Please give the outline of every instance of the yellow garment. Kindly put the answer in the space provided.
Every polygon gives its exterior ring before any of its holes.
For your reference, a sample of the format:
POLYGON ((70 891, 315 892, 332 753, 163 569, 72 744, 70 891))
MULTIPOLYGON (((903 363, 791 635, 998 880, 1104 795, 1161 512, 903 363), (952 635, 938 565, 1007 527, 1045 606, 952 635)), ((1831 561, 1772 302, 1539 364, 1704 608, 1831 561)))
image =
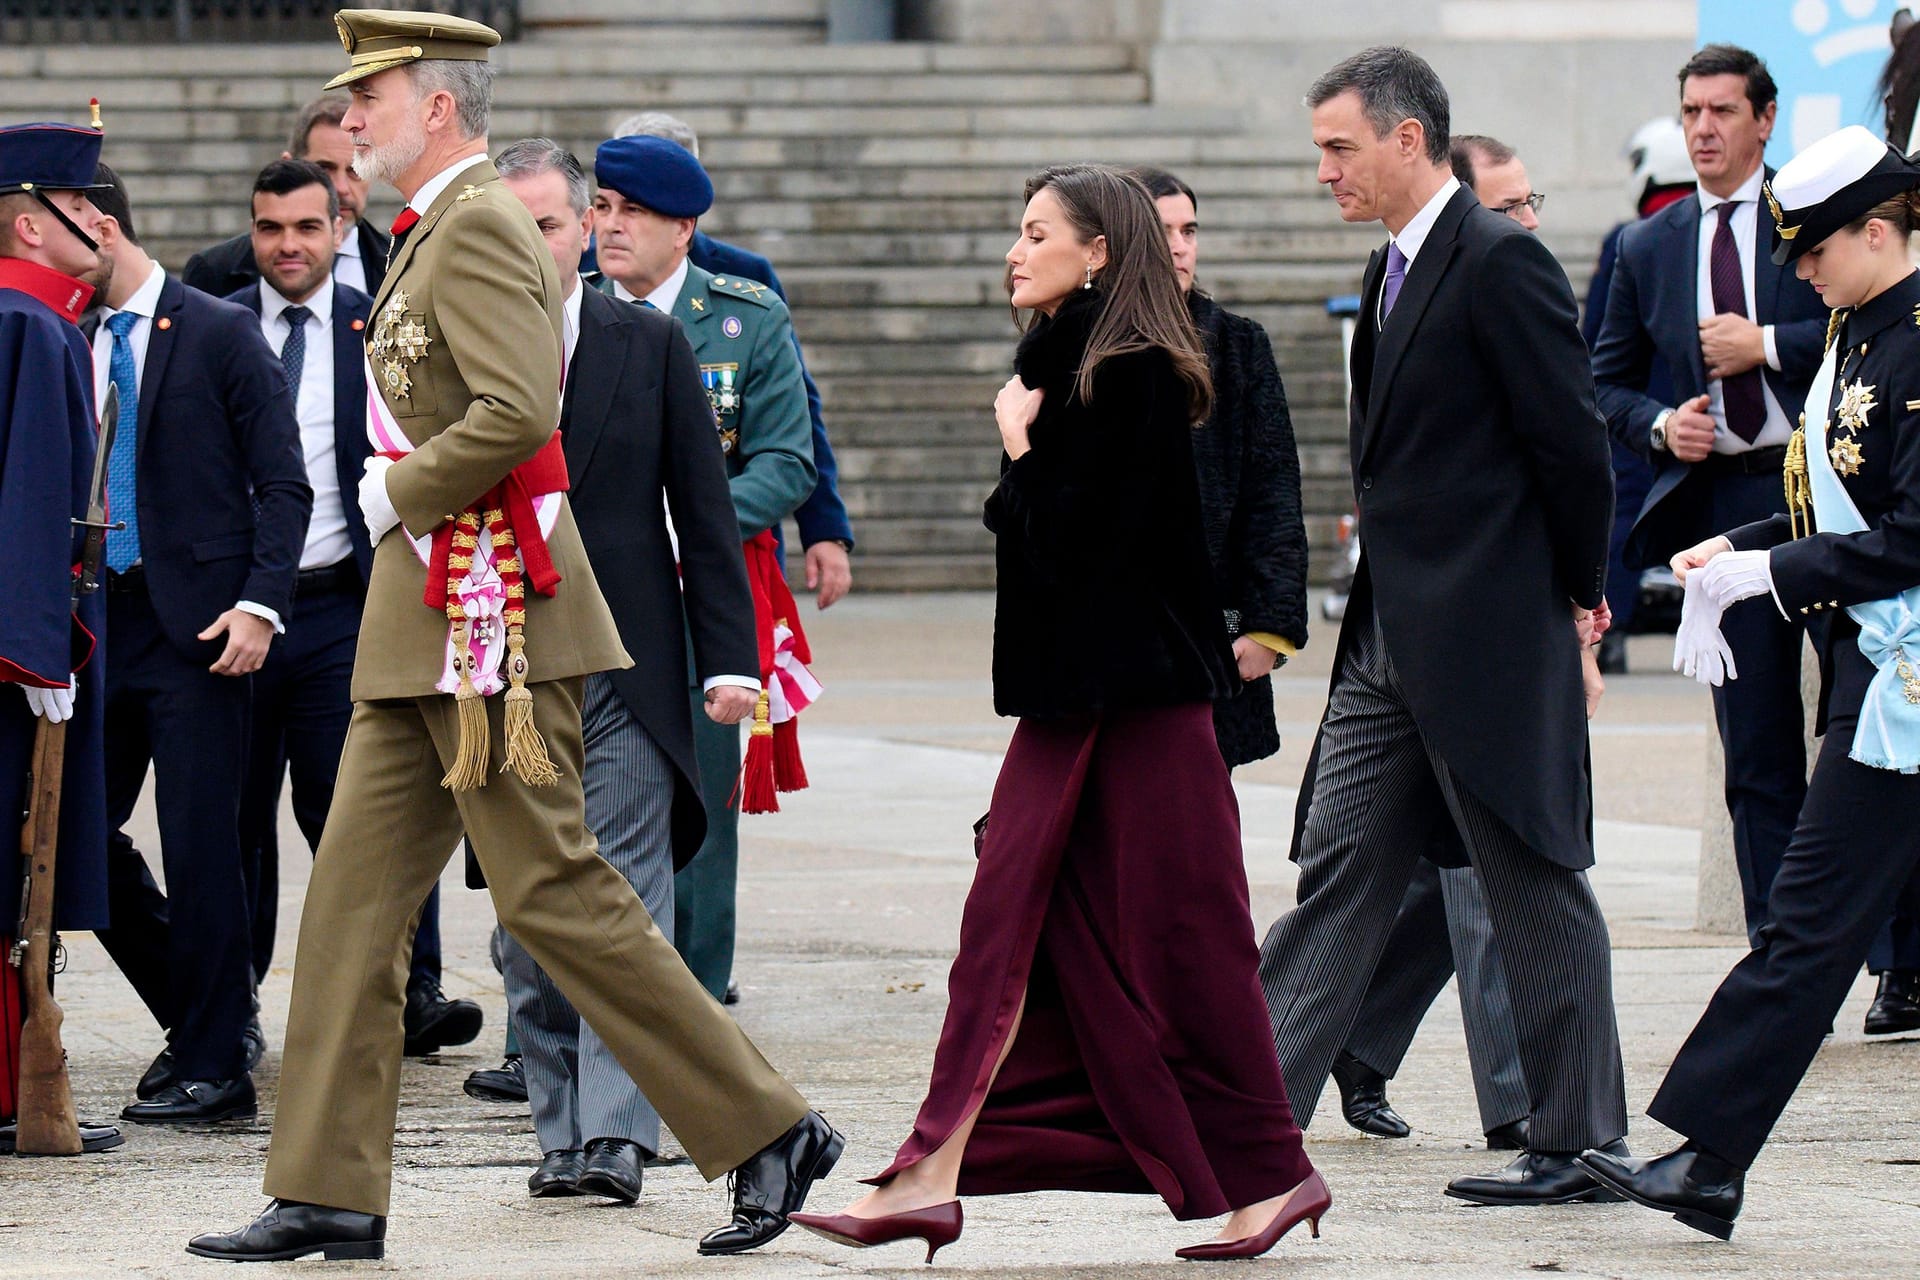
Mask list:
POLYGON ((1287 658, 1295 656, 1297 652, 1296 646, 1290 641, 1273 633, 1261 632, 1245 632, 1245 637, 1287 658))

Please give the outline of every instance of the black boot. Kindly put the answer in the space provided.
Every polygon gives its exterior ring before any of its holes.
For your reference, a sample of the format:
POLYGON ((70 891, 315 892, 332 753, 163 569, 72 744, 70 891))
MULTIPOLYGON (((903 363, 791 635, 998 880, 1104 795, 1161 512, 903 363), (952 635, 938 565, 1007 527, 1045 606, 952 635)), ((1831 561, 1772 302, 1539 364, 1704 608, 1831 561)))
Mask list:
POLYGON ((404 1014, 404 1053, 408 1056, 427 1056, 444 1047, 469 1043, 477 1037, 483 1025, 483 1014, 476 1002, 465 999, 447 999, 436 980, 418 977, 409 984, 404 1014))
POLYGON ((697 1248, 702 1255, 743 1253, 771 1241, 788 1227, 788 1215, 801 1209, 812 1184, 830 1173, 841 1153, 845 1140, 819 1113, 810 1111, 781 1138, 735 1169, 730 1176, 735 1200, 731 1223, 706 1235, 697 1248))
POLYGON ((1743 1202, 1744 1171, 1707 1153, 1686 1147, 1646 1160, 1590 1150, 1578 1157, 1578 1163, 1602 1185, 1644 1206, 1670 1213, 1680 1222, 1722 1240, 1729 1239, 1743 1202))
POLYGON ((1387 1078, 1343 1050, 1332 1065, 1331 1074, 1340 1092, 1343 1115, 1350 1126, 1364 1133, 1381 1138, 1406 1138, 1411 1132, 1409 1124, 1393 1110, 1386 1097, 1387 1078))
POLYGON ((1864 1031, 1869 1036, 1894 1034, 1920 1029, 1920 972, 1908 970, 1887 970, 1881 974, 1876 997, 1865 1016, 1864 1031))
POLYGON ((197 1235, 186 1246, 188 1252, 203 1257, 244 1262, 290 1261, 318 1252, 327 1260, 377 1260, 383 1258, 386 1218, 353 1211, 276 1199, 249 1225, 235 1232, 197 1235))

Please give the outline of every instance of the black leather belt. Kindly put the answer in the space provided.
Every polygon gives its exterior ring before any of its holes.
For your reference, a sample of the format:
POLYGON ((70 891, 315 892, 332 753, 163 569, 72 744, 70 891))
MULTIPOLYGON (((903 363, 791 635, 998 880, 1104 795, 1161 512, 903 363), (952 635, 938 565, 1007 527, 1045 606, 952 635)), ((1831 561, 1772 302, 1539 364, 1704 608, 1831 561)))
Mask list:
POLYGON ((1778 477, 1783 469, 1787 451, 1786 446, 1771 446, 1738 453, 1712 453, 1700 463, 1712 474, 1768 475, 1778 477))
POLYGON ((362 585, 355 561, 350 557, 331 565, 319 568, 299 571, 296 576, 294 591, 295 596, 333 592, 360 591, 362 585))
POLYGON ((104 574, 106 591, 110 594, 124 594, 145 590, 145 573, 143 564, 135 564, 124 571, 116 572, 109 570, 104 574))

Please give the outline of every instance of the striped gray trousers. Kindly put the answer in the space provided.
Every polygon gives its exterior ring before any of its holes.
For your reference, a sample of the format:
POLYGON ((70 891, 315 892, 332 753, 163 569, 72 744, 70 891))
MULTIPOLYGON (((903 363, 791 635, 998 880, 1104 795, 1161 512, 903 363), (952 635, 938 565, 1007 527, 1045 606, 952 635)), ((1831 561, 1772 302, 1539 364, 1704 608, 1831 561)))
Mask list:
POLYGON ((1333 686, 1320 742, 1317 776, 1299 851, 1298 906, 1273 924, 1263 942, 1260 970, 1288 1095, 1299 1122, 1308 1123, 1337 1051, 1347 1042, 1416 865, 1438 823, 1450 821, 1462 837, 1482 885, 1510 984, 1521 1062, 1531 1097, 1531 1144, 1537 1151, 1563 1153, 1604 1145, 1626 1133, 1624 1082, 1612 993, 1610 947, 1606 924, 1584 873, 1567 870, 1532 852, 1492 811, 1461 787, 1412 717, 1376 620, 1362 620, 1333 686))
MULTIPOLYGON (((495 961, 503 974, 511 1021, 519 1038, 534 1123, 542 1152, 580 1149, 591 1139, 607 1137, 632 1140, 650 1156, 659 1153, 661 1118, 603 1042, 516 939, 496 925, 493 941, 495 961)), ((670 817, 675 788, 673 765, 627 707, 605 673, 587 676, 583 709, 585 819, 599 843, 599 853, 631 882, 661 933, 672 937, 674 900, 670 817)))

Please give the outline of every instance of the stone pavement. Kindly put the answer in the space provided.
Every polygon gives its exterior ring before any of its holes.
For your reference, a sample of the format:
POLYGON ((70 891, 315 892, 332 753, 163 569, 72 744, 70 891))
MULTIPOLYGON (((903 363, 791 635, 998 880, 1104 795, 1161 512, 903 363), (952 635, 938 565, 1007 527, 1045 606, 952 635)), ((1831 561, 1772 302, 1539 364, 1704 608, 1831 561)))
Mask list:
MULTIPOLYGON (((984 807, 1010 725, 991 717, 987 663, 992 601, 984 596, 855 597, 809 622, 827 692, 803 732, 813 789, 744 824, 739 1018, 764 1049, 852 1139, 840 1169, 811 1207, 831 1210, 855 1195, 854 1177, 881 1169, 913 1119, 944 1008, 944 980, 971 871, 970 824, 984 807)), ((1447 1178, 1498 1164, 1481 1149, 1455 1000, 1443 994, 1390 1094, 1417 1130, 1405 1143, 1366 1140, 1340 1123, 1332 1089, 1308 1141, 1336 1196, 1320 1240, 1291 1236, 1260 1265, 1263 1273, 1350 1277, 1567 1275, 1601 1277, 1915 1277, 1920 1267, 1920 1041, 1866 1042, 1859 1030, 1870 987, 1864 978, 1749 1183, 1748 1211, 1725 1246, 1634 1206, 1581 1206, 1537 1211, 1471 1209, 1439 1194, 1447 1178)), ((523 1178, 537 1155, 525 1112, 471 1102, 459 1088, 469 1070, 497 1062, 503 1002, 484 950, 492 915, 484 897, 461 888, 457 866, 446 875, 447 989, 480 1000, 490 1021, 479 1043, 405 1066, 389 1256, 384 1264, 302 1264, 298 1275, 468 1277, 632 1274, 802 1278, 921 1271, 913 1245, 857 1253, 793 1230, 758 1255, 697 1260, 692 1240, 727 1215, 724 1186, 705 1186, 683 1160, 652 1168, 638 1208, 526 1198, 523 1178)), ((1665 671, 1663 637, 1634 639, 1635 675, 1616 680, 1594 730, 1601 858, 1594 880, 1612 925, 1630 1107, 1638 1113, 1718 980, 1741 952, 1741 939, 1691 933, 1707 707, 1703 693, 1665 671)), ((0 1278, 229 1275, 180 1251, 191 1233, 240 1224, 257 1210, 308 855, 290 836, 282 868, 284 940, 262 998, 270 1048, 259 1074, 263 1123, 196 1133, 134 1128, 119 1152, 74 1160, 0 1161, 0 1278)), ((942 1268, 987 1277, 1143 1276, 1179 1270, 1171 1251, 1211 1229, 1173 1221, 1156 1198, 1055 1194, 969 1200, 966 1236, 939 1256, 942 1268)), ((158 1031, 91 937, 75 937, 62 987, 73 1076, 83 1116, 115 1113, 160 1043, 158 1031)), ((1239 778, 1258 928, 1290 905, 1293 879, 1285 853, 1300 766, 1323 695, 1334 629, 1325 626, 1280 682, 1284 754, 1239 778)), ((1636 1113, 1632 1142, 1641 1152, 1665 1148, 1671 1135, 1636 1113)), ((148 809, 135 838, 154 849, 148 809)))

